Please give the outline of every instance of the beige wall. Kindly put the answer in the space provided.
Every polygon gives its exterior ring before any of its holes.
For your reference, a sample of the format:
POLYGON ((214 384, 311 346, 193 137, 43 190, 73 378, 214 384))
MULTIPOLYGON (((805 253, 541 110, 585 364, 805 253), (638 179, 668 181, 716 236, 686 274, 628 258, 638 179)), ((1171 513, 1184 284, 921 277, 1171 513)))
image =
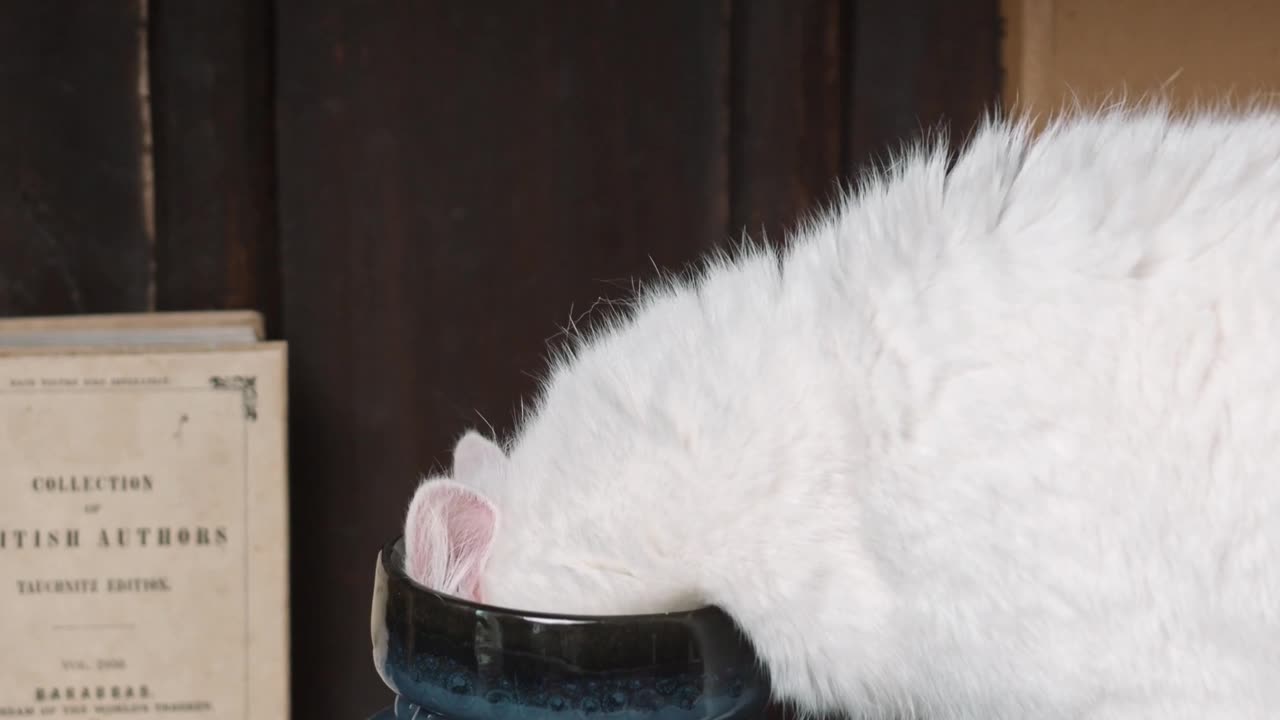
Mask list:
POLYGON ((1005 21, 1003 98, 1005 107, 1051 113, 1072 100, 1073 91, 1086 106, 1123 93, 1130 98, 1159 91, 1176 106, 1186 107, 1191 101, 1239 100, 1260 92, 1280 96, 1280 0, 1000 0, 1005 21))

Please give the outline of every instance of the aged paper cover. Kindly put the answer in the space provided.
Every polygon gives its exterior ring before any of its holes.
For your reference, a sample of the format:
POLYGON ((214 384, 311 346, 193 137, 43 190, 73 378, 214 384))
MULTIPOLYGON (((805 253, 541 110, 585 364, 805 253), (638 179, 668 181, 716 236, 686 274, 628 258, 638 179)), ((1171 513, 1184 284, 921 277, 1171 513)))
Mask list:
POLYGON ((286 437, 286 359, 284 343, 263 342, 222 349, 23 351, 0 354, 0 644, 0 716, 238 720, 281 720, 288 717, 288 559, 286 437))

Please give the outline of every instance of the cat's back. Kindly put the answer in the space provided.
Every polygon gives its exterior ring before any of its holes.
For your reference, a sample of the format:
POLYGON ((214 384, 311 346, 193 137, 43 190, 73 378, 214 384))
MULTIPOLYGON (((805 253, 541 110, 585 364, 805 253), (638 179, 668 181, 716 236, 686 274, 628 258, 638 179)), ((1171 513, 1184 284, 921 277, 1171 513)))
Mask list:
MULTIPOLYGON (((742 323, 809 349, 810 362, 772 363, 776 383, 796 382, 797 368, 840 388, 835 394, 859 405, 863 426, 895 428, 878 439, 885 454, 927 448, 937 458, 951 452, 991 459, 1008 447, 1027 447, 1031 466, 1057 458, 1096 460, 1108 450, 1142 461, 1141 475, 1164 463, 1172 474, 1201 472, 1191 456, 1217 473, 1235 473, 1235 484, 1263 481, 1239 474, 1280 453, 1280 399, 1280 112, 1263 108, 1175 113, 1156 108, 1119 108, 1064 117, 1037 134, 1018 121, 984 125, 951 166, 942 152, 912 151, 804 231, 784 252, 767 324, 743 314, 742 323)), ((1255 492, 1280 498, 1280 483, 1267 483, 1255 492)))
MULTIPOLYGON (((1116 110, 1065 120, 1034 138, 1017 126, 994 127, 982 134, 946 177, 932 214, 922 213, 915 255, 895 271, 872 272, 866 303, 889 314, 882 327, 899 322, 913 345, 912 364, 934 369, 936 400, 945 384, 987 394, 990 412, 1016 413, 1020 406, 1051 414, 1058 425, 1070 418, 1072 408, 1115 442, 1140 428, 1167 439, 1180 434, 1222 463, 1234 456, 1221 445, 1228 421, 1252 417, 1251 429, 1235 428, 1242 435, 1280 433, 1280 403, 1262 406, 1280 387, 1280 233, 1280 114, 1262 110, 1175 115, 1160 111, 1116 110)), ((1149 444, 1130 453, 1150 458, 1161 445, 1149 444)), ((1183 444, 1164 448, 1171 461, 1189 448, 1183 444)), ((1253 446, 1233 454, 1242 461, 1264 450, 1253 446)), ((998 427, 1012 421, 994 414, 988 419, 998 427)), ((893 333, 881 334, 891 351, 893 333)))
MULTIPOLYGON (((1214 413, 1262 412, 1280 374, 1280 276, 1280 113, 1263 109, 1176 114, 1158 109, 1123 109, 1066 117, 1035 134, 1022 122, 990 122, 953 161, 923 145, 894 158, 891 167, 807 222, 778 251, 761 246, 735 257, 719 256, 694 282, 665 285, 643 296, 634 311, 559 366, 560 390, 575 397, 572 408, 598 416, 625 415, 627 423, 678 425, 708 457, 786 415, 797 434, 834 435, 833 413, 855 413, 852 424, 896 429, 880 438, 885 453, 921 446, 979 452, 1026 424, 1090 425, 1076 436, 1096 443, 1106 432, 1139 433, 1138 425, 1199 437, 1189 424, 1217 422, 1214 413)), ((1080 448, 1056 439, 1059 455, 1080 448)), ((1270 415, 1248 432, 1265 432, 1270 415)), ((1158 451, 1147 437, 1144 454, 1158 451)))
POLYGON ((1280 242, 1270 241, 1280 221, 1280 111, 1263 107, 1176 112, 1158 107, 1119 107, 1103 111, 1081 111, 1057 117, 1037 132, 1025 118, 985 121, 954 159, 945 148, 922 140, 887 159, 878 172, 867 174, 840 202, 805 226, 786 253, 783 285, 799 299, 826 277, 850 290, 869 290, 872 302, 881 289, 911 281, 923 286, 932 278, 964 268, 980 273, 995 273, 1012 286, 1041 284, 1046 292, 1070 283, 1139 280, 1168 274, 1179 268, 1207 269, 1211 264, 1194 264, 1203 258, 1250 266, 1253 272, 1280 270, 1280 242))
MULTIPOLYGON (((1280 484, 1273 479, 1280 464, 1280 116, 1264 110, 1182 116, 1129 110, 1075 118, 1034 139, 1019 128, 990 127, 947 173, 930 174, 923 162, 883 190, 885 204, 917 182, 916 213, 893 215, 913 227, 894 255, 868 263, 859 297, 877 323, 866 397, 895 397, 877 421, 894 429, 878 437, 874 450, 880 472, 867 496, 882 533, 877 545, 910 549, 891 559, 919 606, 943 613, 914 623, 937 628, 960 616, 993 627, 1012 615, 1025 624, 1015 633, 994 632, 967 652, 1000 665, 999 652, 1045 668, 1072 666, 1100 678, 1129 673, 1136 685, 1179 676, 1191 690, 1209 682, 1250 692, 1280 681, 1280 618, 1274 610, 1280 587, 1280 484), (1043 640, 1043 652, 1020 646, 1031 635, 1043 640)), ((958 626, 929 639, 941 655, 969 642, 958 626)), ((884 225, 884 215, 846 219, 851 227, 884 225)), ((980 662, 954 672, 983 672, 980 662)))
MULTIPOLYGON (((1016 475, 1046 473, 1090 478, 1075 484, 1101 491, 1150 483, 1147 492, 1204 503, 1190 523, 1210 523, 1215 507, 1231 525, 1252 499, 1280 498, 1280 484, 1265 480, 1280 454, 1280 380, 1280 114, 1264 110, 1176 115, 1158 110, 1118 110, 1066 119, 1034 138, 1021 126, 992 126, 980 134, 947 174, 930 177, 927 162, 910 171, 934 183, 933 193, 917 190, 919 212, 897 214, 903 224, 913 224, 896 255, 869 262, 860 298, 876 321, 870 351, 910 370, 882 376, 902 385, 900 413, 912 419, 898 439, 902 445, 952 451, 988 464, 1010 455, 1016 475)), ((909 180, 883 194, 911 197, 909 180)))

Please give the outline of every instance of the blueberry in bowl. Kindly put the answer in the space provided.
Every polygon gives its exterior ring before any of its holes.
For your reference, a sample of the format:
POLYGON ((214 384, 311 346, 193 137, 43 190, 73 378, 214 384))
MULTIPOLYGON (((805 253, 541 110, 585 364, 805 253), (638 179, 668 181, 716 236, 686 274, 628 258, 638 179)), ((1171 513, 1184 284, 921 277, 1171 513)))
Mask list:
POLYGON ((617 616, 578 616, 528 612, 479 604, 435 592, 411 580, 404 570, 403 537, 385 544, 377 558, 371 624, 375 670, 396 696, 394 705, 376 717, 403 720, 437 717, 446 720, 564 720, 595 718, 615 720, 733 720, 760 716, 769 698, 769 677, 753 649, 729 616, 714 605, 683 612, 617 616))

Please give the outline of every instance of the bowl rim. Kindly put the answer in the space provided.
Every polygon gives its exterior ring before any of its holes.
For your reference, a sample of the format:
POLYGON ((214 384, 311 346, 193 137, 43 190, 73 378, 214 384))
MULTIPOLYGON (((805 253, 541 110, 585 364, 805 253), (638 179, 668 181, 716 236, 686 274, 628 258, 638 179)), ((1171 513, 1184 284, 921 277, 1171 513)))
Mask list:
POLYGON ((563 614, 538 611, 529 611, 508 607, 475 602, 437 591, 423 585, 410 578, 403 568, 392 563, 391 559, 403 545, 404 535, 400 534, 386 542, 379 553, 379 563, 388 574, 418 593, 426 595, 447 606, 508 618, 552 624, 637 624, 649 622, 677 620, 694 620, 713 617, 728 618, 727 613, 717 605, 710 604, 684 610, 649 613, 609 615, 575 614, 563 614))

